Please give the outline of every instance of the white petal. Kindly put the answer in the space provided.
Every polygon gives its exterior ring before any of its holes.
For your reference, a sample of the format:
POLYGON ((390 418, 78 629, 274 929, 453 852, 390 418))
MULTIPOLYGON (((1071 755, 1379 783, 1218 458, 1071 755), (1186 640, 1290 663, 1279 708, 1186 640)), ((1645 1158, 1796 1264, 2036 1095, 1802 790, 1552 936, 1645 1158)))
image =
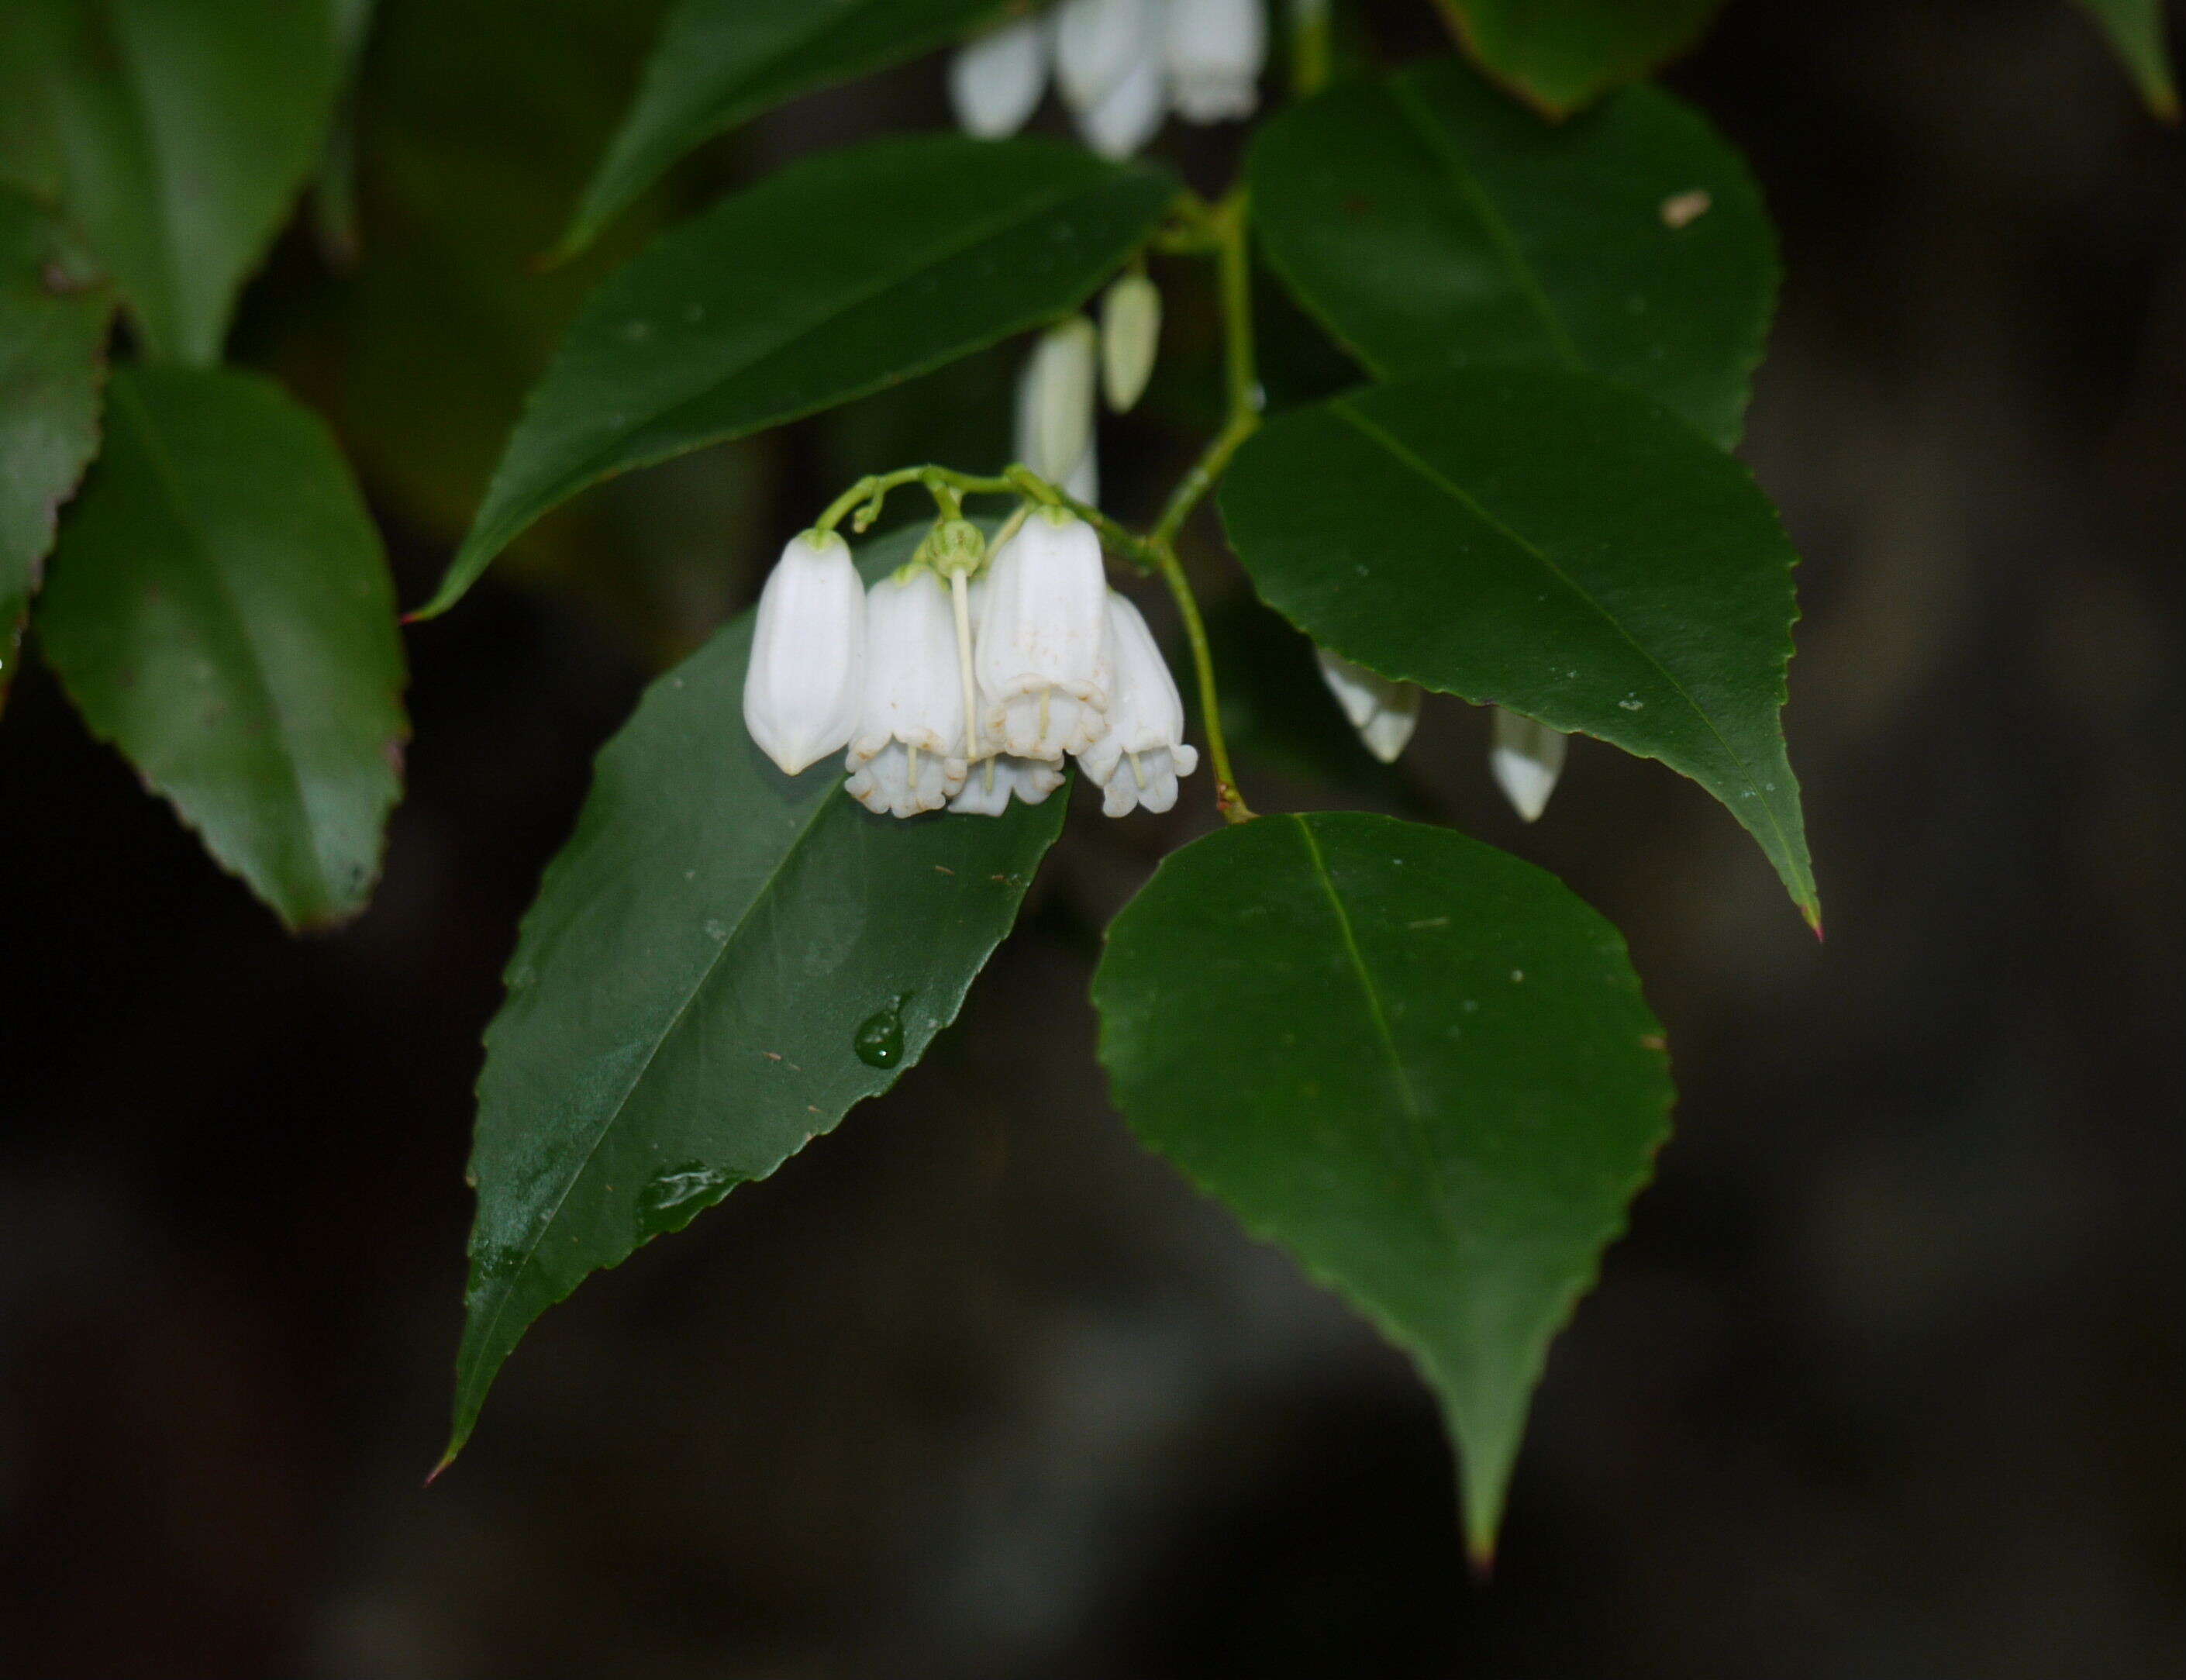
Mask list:
POLYGON ((743 717, 754 742, 787 773, 794 775, 846 745, 857 723, 862 695, 865 596, 846 544, 838 535, 806 532, 791 540, 764 587, 757 612, 743 697, 743 717))
POLYGON ((1567 736, 1550 726, 1501 708, 1494 708, 1490 766, 1494 777, 1522 820, 1530 823, 1539 818, 1559 779, 1567 755, 1567 736))
POLYGON ((1315 647, 1325 682, 1368 748, 1382 762, 1394 762, 1415 729, 1422 692, 1412 684, 1392 680, 1326 650, 1315 647))
POLYGON ((963 787, 950 802, 950 811, 997 816, 1001 815, 1013 794, 1024 804, 1039 804, 1065 781, 1065 774, 1059 765, 1002 754, 984 759, 970 766, 963 787))
POLYGON ((1167 112, 1167 90, 1161 59, 1151 52, 1130 65, 1122 79, 1096 101, 1079 109, 1076 125, 1082 138, 1093 151, 1107 158, 1119 159, 1132 155, 1158 135, 1167 112))
POLYGON ((1060 479, 1060 488, 1074 500, 1089 507, 1097 507, 1099 500, 1099 482, 1096 444, 1090 437, 1085 449, 1071 469, 1060 479))
POLYGON ((875 584, 866 596, 865 692, 858 728, 849 746, 852 769, 894 741, 955 762, 960 776, 965 755, 963 697, 952 605, 947 588, 935 574, 922 567, 900 577, 887 576, 875 584))
POLYGON ((1097 535, 1090 526, 1061 509, 1037 510, 989 561, 980 624, 975 639, 975 666, 981 697, 988 709, 1040 689, 1103 708, 1108 697, 1099 676, 1102 644, 1107 632, 1107 591, 1097 535))
POLYGON ((1160 18, 1153 0, 1064 0, 1055 11, 1057 80, 1064 99, 1080 112, 1101 102, 1141 63, 1159 60, 1160 18))
POLYGON ((1157 358, 1162 310, 1159 289, 1145 273, 1132 273, 1118 279, 1107 291, 1101 306, 1101 335, 1103 385, 1109 407, 1119 413, 1132 409, 1146 389, 1157 358))
POLYGON ((1046 31, 1039 20, 1028 20, 1003 26, 964 45, 954 55, 949 67, 949 88, 954 109, 961 128, 978 137, 994 138, 1014 134, 1029 120, 1044 92, 1047 68, 1046 31))
POLYGON ((1256 84, 1267 57, 1267 31, 1262 0, 1170 0, 1167 18, 1165 58, 1173 100, 1179 115, 1191 122, 1207 123, 1251 115, 1257 102, 1256 84))
POLYGON ((1197 763, 1197 753, 1182 744, 1185 712, 1174 676, 1136 606, 1125 597, 1111 591, 1108 600, 1113 679, 1104 736, 1081 753, 1080 760, 1089 776, 1105 785, 1129 776, 1143 776, 1144 766, 1136 774, 1121 767, 1128 755, 1160 753, 1164 767, 1175 748, 1186 774, 1197 763))
POLYGON ((1096 415, 1097 334, 1091 321, 1074 316, 1044 334, 1034 345, 1019 380, 1016 440, 1018 458, 1050 482, 1062 482, 1091 447, 1096 415))
POLYGON ((876 814, 905 817, 943 809, 963 784, 967 770, 961 760, 942 760, 938 755, 919 752, 899 742, 891 742, 872 758, 862 761, 852 760, 845 787, 851 795, 876 814))

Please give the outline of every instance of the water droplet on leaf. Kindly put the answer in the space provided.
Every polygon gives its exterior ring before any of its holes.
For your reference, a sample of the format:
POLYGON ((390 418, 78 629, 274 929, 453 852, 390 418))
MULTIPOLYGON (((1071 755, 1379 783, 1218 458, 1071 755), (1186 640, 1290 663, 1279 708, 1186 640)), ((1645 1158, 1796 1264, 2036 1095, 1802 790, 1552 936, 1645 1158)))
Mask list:
POLYGON ((854 1035, 853 1048, 860 1060, 875 1068, 888 1068, 898 1065, 903 1055, 904 1043, 901 1009, 908 996, 907 993, 890 1005, 872 1015, 860 1023, 854 1035))

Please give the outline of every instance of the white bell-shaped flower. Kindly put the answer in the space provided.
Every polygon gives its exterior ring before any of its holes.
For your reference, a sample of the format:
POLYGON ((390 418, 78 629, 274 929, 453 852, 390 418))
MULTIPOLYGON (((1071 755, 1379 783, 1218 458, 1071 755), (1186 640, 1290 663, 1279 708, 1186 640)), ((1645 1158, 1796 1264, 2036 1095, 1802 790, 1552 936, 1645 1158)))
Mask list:
POLYGON ((1416 686, 1388 679, 1322 648, 1315 647, 1324 680, 1370 751, 1383 763, 1393 763, 1400 754, 1415 729, 1422 692, 1416 686))
POLYGON ((1082 750, 1106 733, 1103 712, 1109 699, 1102 656, 1108 630, 1106 585, 1098 538, 1092 528, 1061 508, 1040 508, 990 559, 973 655, 982 710, 978 723, 983 748, 1051 760, 1082 750))
POLYGON ((1106 735, 1079 755, 1086 774, 1104 787, 1103 811, 1111 817, 1124 815, 1136 805, 1157 813, 1171 809, 1178 797, 1178 779, 1197 769, 1198 752, 1183 740, 1184 711, 1177 685, 1138 608, 1125 597, 1112 591, 1108 597, 1113 680, 1106 735))
POLYGON ((1541 815, 1559 779, 1567 756, 1567 736, 1549 725, 1499 707, 1493 708, 1493 740, 1489 756, 1492 776, 1523 820, 1531 823, 1541 815))
POLYGON ((1040 20, 1029 19, 995 29, 960 47, 949 64, 948 84, 952 106, 961 127, 977 137, 996 138, 1016 133, 1031 116, 1044 93, 1048 71, 1048 31, 1040 20))
POLYGON ((946 587, 932 570, 921 567, 900 576, 883 577, 868 593, 866 609, 866 681, 861 716, 846 754, 849 792, 873 812, 901 817, 940 809, 962 785, 966 773, 965 715, 952 606, 946 587))
POLYGON ((845 541, 833 532, 805 531, 790 540, 764 587, 757 612, 743 698, 743 716, 753 741, 786 772, 793 776, 846 746, 859 720, 865 658, 865 593, 845 541))
POLYGON ((1100 337, 1103 389, 1109 406, 1119 414, 1133 408, 1146 389, 1156 361, 1161 324, 1162 305, 1159 289, 1144 272, 1132 272, 1121 277, 1109 287, 1102 300, 1100 337))
POLYGON ((1168 111, 1168 92, 1161 59, 1157 49, 1133 63, 1124 76, 1100 99, 1076 111, 1075 122, 1080 137, 1092 151, 1108 159, 1123 159, 1135 154, 1158 135, 1168 111))
MULTIPOLYGON (((1090 471, 1096 422, 1099 352, 1098 334, 1091 321, 1075 315, 1045 333, 1035 342, 1018 382, 1015 440, 1018 459, 1045 479, 1061 484, 1074 473, 1090 471)), ((1091 496, 1078 497, 1090 504, 1091 496)))
POLYGON ((989 755, 970 766, 961 790, 949 802, 951 812, 1001 816, 1012 796, 1027 804, 1038 804, 1064 783, 1067 775, 1061 764, 1003 753, 989 755))
POLYGON ((1187 121, 1203 124, 1250 116, 1257 104, 1257 83, 1267 55, 1267 28, 1263 0, 1169 0, 1166 21, 1165 59, 1171 94, 1178 115, 1187 121))
POLYGON ((1062 96, 1075 112, 1085 113, 1100 104, 1140 64, 1152 63, 1158 72, 1162 45, 1162 21, 1158 0, 1064 0, 1054 11, 1056 77, 1062 96))

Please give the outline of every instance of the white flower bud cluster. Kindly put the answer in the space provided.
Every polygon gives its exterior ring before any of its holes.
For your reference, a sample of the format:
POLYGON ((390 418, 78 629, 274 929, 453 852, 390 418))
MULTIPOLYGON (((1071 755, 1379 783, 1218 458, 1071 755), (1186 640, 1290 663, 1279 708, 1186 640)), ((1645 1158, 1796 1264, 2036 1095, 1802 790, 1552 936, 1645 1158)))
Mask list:
POLYGON ((760 749, 793 776, 832 752, 846 749, 847 791, 873 812, 902 817, 942 809, 998 816, 1012 797, 1037 804, 1063 783, 1068 755, 1102 789, 1107 815, 1170 809, 1198 753, 1183 740, 1184 712, 1175 682, 1136 607, 1107 586, 1096 532, 1065 509, 1034 509, 974 579, 961 566, 948 577, 917 561, 861 591, 846 542, 832 533, 807 532, 791 540, 761 595, 743 700, 746 726, 760 749))
POLYGON ((961 125, 974 136, 997 137, 1013 133, 1028 120, 1042 97, 1051 72, 1086 145, 1108 157, 1127 157, 1152 139, 1170 110, 1185 121, 1203 124, 1250 116, 1257 103, 1257 81, 1267 56, 1267 22, 1263 0, 1063 0, 1046 14, 1004 25, 961 48, 950 65, 950 92, 961 125))

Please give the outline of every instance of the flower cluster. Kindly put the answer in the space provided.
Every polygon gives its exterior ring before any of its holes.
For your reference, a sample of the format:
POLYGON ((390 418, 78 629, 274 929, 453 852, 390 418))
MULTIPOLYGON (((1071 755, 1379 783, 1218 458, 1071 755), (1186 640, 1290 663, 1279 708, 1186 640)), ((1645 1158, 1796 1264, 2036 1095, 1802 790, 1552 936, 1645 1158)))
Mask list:
POLYGON ((1096 532, 1064 509, 1034 508, 989 556, 977 528, 956 518, 941 521, 911 563, 862 590, 844 540, 832 532, 808 531, 790 540, 760 596, 743 705, 753 741, 789 775, 846 748, 847 790, 872 811, 902 817, 943 809, 998 816, 1012 797, 1036 804, 1062 784, 1067 755, 1102 790, 1107 815, 1170 809, 1198 753, 1183 740, 1183 706, 1174 681, 1136 606, 1107 587, 1096 532))
POLYGON ((1013 133, 1027 121, 1045 92, 1050 72, 1086 145, 1107 156, 1127 157, 1154 137, 1171 109, 1184 120, 1202 124, 1249 116, 1257 103, 1256 83, 1267 54, 1267 23, 1261 0, 1063 0, 1050 14, 1006 25, 963 47, 951 64, 949 85, 959 121, 972 134, 993 138, 1013 133))

